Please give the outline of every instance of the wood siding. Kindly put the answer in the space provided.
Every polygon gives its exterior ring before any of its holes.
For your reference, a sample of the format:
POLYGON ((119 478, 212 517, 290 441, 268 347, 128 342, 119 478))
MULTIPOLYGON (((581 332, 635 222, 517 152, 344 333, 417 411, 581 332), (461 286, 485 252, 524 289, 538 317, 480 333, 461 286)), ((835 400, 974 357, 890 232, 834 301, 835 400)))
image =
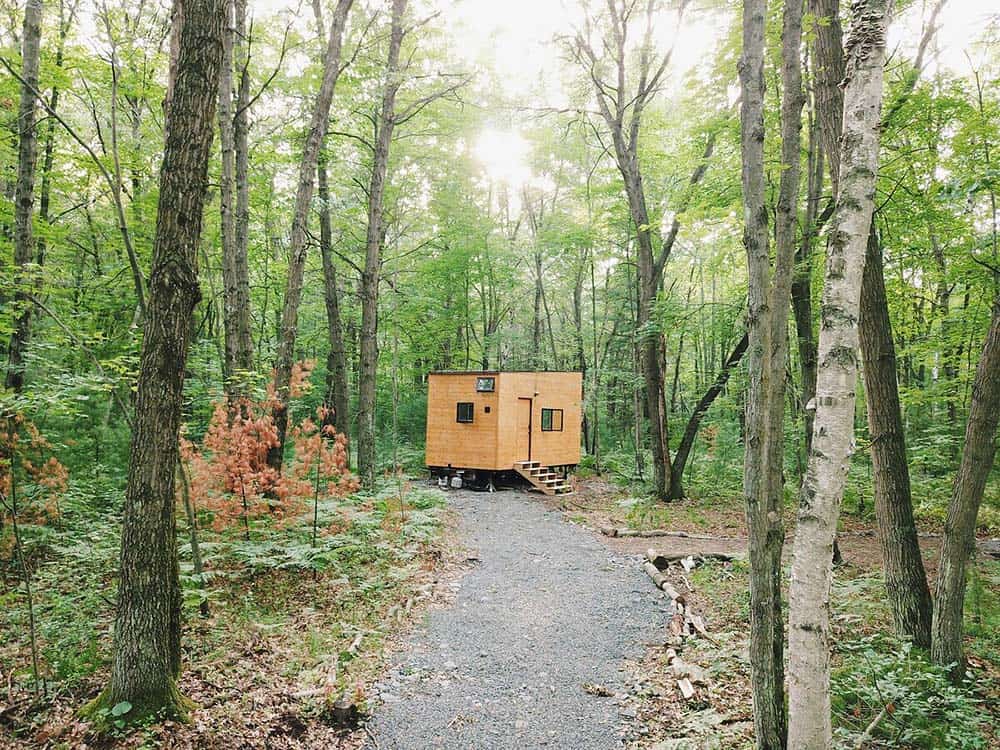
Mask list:
POLYGON ((527 442, 519 429, 519 411, 524 408, 519 399, 531 399, 531 459, 546 465, 575 465, 580 461, 582 375, 574 372, 493 372, 487 373, 434 373, 429 376, 426 445, 426 462, 427 466, 498 470, 511 470, 515 461, 528 459, 524 447, 527 442), (563 427, 562 431, 542 431, 542 409, 562 409, 563 427), (474 403, 474 421, 470 424, 457 423, 456 408, 461 401, 474 403), (496 377, 496 390, 492 393, 479 393, 475 391, 476 378, 485 375, 496 377))
POLYGON ((426 434, 426 465, 431 466, 466 468, 493 468, 497 451, 497 423, 499 396, 499 382, 496 391, 489 393, 478 393, 475 389, 477 374, 430 374, 428 382, 428 400, 426 434), (473 402, 473 423, 456 422, 457 406, 460 402, 473 402), (490 406, 490 413, 485 412, 486 406, 490 406))

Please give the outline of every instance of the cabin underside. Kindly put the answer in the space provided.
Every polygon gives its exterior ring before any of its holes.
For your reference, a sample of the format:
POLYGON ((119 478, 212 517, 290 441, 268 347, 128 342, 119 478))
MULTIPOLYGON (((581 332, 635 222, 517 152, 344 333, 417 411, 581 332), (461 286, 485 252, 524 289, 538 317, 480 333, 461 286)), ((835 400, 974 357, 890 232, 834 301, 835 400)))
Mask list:
POLYGON ((482 491, 492 491, 501 487, 529 485, 533 489, 547 495, 559 495, 572 494, 573 490, 569 480, 569 475, 576 465, 544 466, 534 461, 517 461, 508 469, 492 469, 457 467, 428 467, 432 478, 436 478, 440 487, 465 488, 482 491))

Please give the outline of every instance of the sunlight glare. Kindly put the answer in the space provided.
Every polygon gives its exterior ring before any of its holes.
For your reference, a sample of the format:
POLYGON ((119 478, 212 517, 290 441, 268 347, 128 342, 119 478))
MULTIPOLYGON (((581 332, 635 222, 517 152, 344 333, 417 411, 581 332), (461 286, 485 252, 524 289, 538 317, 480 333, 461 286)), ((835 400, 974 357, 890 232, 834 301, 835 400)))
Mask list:
POLYGON ((508 187, 519 189, 531 179, 531 171, 526 162, 530 149, 528 142, 518 133, 490 128, 483 131, 477 139, 473 151, 476 158, 483 167, 490 180, 499 183, 505 183, 508 187))

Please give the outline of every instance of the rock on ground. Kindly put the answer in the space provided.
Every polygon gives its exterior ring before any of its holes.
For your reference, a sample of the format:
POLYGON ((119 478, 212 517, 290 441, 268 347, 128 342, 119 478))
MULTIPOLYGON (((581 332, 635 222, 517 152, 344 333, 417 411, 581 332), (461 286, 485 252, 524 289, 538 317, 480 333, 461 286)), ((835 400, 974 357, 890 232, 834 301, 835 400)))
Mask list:
POLYGON ((620 724, 635 713, 619 701, 627 693, 624 659, 640 656, 645 643, 659 640, 669 615, 669 605, 648 582, 637 559, 612 552, 591 533, 564 520, 561 514, 546 509, 539 497, 511 491, 491 493, 449 492, 451 503, 460 512, 462 538, 479 561, 461 580, 452 604, 430 612, 424 624, 410 637, 410 646, 380 684, 371 727, 372 746, 384 750, 546 748, 597 750, 622 747, 620 724))

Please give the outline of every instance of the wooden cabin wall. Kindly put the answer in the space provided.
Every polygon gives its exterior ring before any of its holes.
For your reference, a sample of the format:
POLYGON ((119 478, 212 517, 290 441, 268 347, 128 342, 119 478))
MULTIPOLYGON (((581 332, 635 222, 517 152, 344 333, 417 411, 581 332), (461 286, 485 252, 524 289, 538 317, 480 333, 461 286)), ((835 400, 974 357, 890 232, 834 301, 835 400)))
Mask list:
POLYGON ((528 456, 519 455, 517 447, 517 400, 523 397, 532 399, 532 436, 531 459, 545 465, 574 465, 579 463, 582 419, 582 375, 578 373, 552 372, 530 372, 516 373, 512 372, 499 375, 498 388, 501 398, 500 431, 497 450, 497 465, 507 468, 528 456), (563 409, 563 431, 543 432, 541 428, 541 414, 543 408, 563 409))
POLYGON ((493 393, 479 393, 475 389, 477 374, 456 374, 440 375, 430 374, 428 382, 428 404, 426 434, 425 462, 429 466, 475 468, 492 469, 505 467, 496 466, 499 404, 499 388, 493 393), (474 404, 474 421, 470 423, 460 423, 456 421, 456 407, 458 402, 470 402, 474 404), (485 412, 485 406, 490 406, 490 413, 485 412))

